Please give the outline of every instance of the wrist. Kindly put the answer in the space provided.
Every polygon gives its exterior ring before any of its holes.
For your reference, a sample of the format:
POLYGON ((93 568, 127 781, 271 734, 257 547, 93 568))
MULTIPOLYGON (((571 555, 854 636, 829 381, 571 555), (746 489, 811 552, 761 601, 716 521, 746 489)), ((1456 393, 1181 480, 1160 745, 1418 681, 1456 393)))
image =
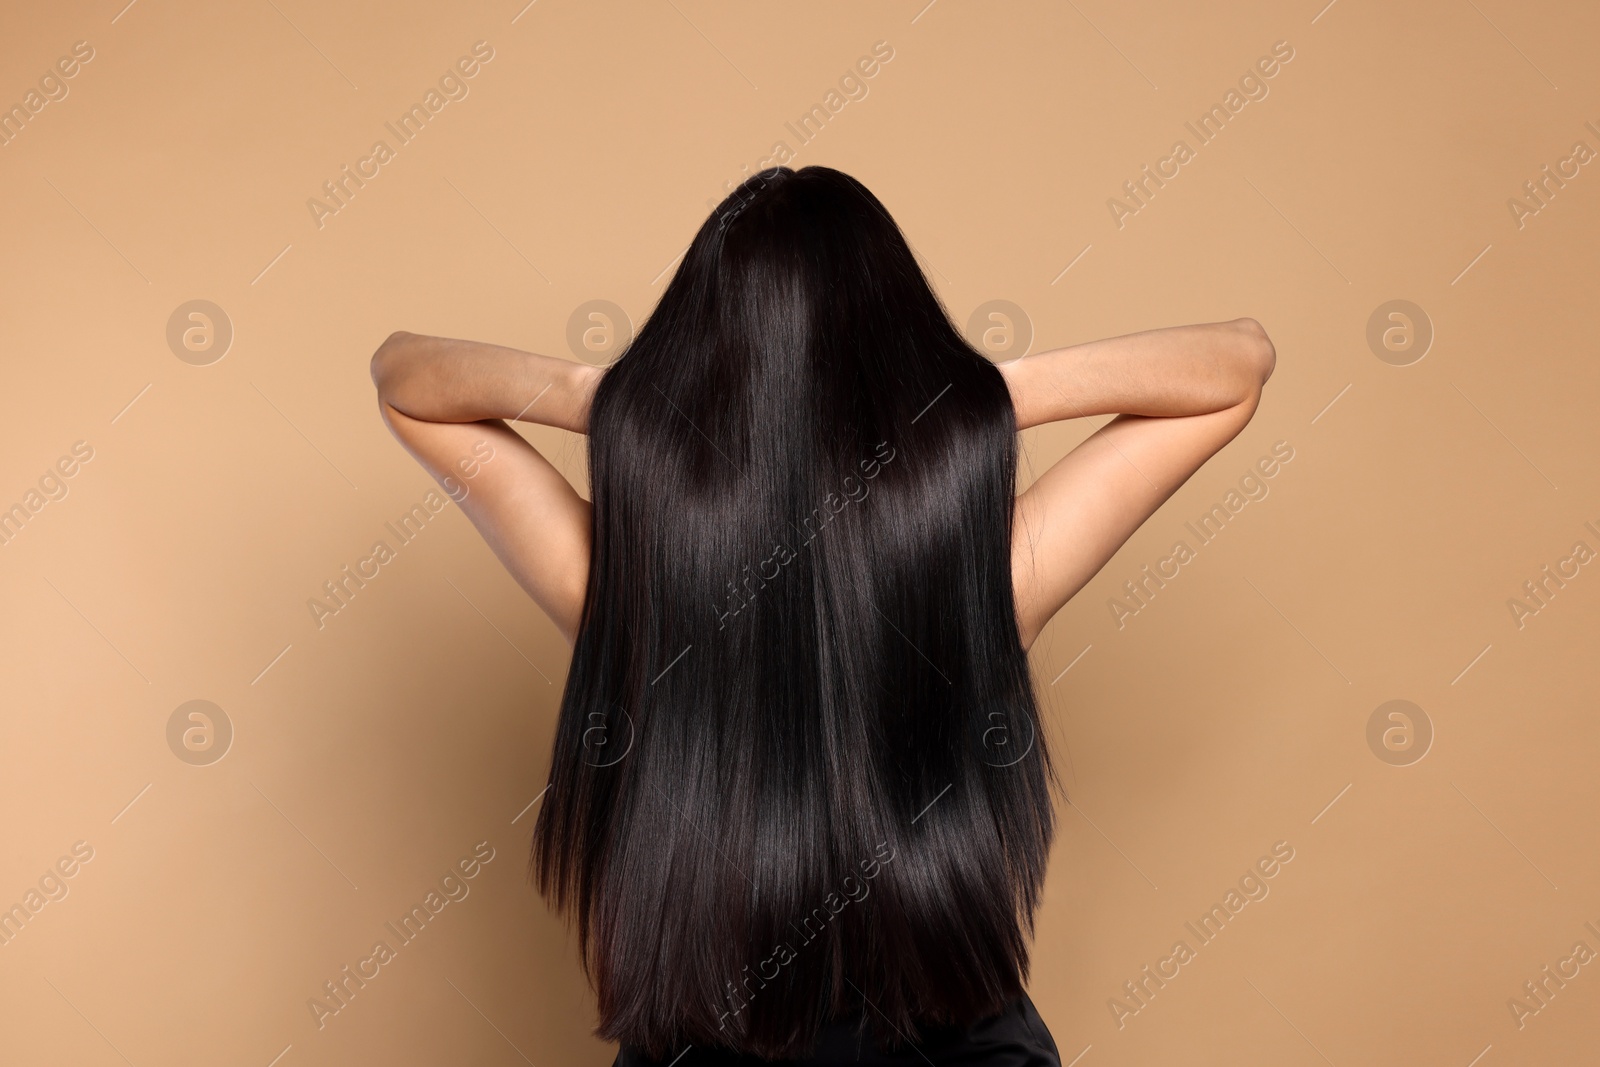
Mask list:
POLYGON ((1025 382, 1031 375, 1024 373, 1023 368, 1027 365, 1025 356, 996 365, 1007 387, 1014 413, 1016 428, 1019 431, 1037 423, 1032 410, 1031 400, 1025 382))
POLYGON ((523 352, 519 354, 523 361, 516 393, 525 399, 511 420, 547 425, 577 433, 587 433, 589 408, 601 373, 601 368, 563 358, 523 352))
POLYGON ((604 368, 582 363, 573 364, 574 370, 574 379, 570 387, 572 396, 571 429, 575 432, 587 434, 590 410, 595 392, 604 373, 604 368))

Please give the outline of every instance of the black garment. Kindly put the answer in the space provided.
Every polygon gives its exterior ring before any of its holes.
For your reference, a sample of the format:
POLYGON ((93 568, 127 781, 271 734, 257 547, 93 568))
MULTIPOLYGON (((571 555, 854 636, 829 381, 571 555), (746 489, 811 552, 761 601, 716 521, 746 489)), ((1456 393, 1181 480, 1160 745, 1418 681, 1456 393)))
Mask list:
POLYGON ((1061 1067, 1059 1053, 1051 1035, 1025 992, 1000 1014, 964 1028, 924 1028, 922 1039, 913 1046, 905 1043, 892 1053, 875 1050, 869 1035, 857 1037, 858 1015, 823 1026, 818 1045, 810 1059, 775 1061, 721 1049, 691 1047, 662 1059, 649 1059, 625 1044, 619 1051, 612 1067, 760 1067, 779 1064, 790 1067, 925 1067, 930 1062, 938 1067, 1061 1067))

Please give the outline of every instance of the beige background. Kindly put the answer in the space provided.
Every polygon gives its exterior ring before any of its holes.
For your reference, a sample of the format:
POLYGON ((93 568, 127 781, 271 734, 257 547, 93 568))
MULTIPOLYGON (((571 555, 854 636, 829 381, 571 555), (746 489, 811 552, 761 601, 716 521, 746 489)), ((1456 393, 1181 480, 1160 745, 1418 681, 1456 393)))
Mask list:
MULTIPOLYGON (((641 322, 711 200, 779 142, 866 181, 902 223, 958 323, 993 298, 1024 308, 1039 349, 1158 325, 1255 315, 1276 339, 1279 363, 1256 420, 1162 509, 1053 623, 1032 657, 1068 779, 1030 989, 1067 1063, 1527 1065, 1588 1062, 1599 1036, 1600 964, 1586 965, 1520 1026, 1507 1002, 1600 928, 1595 641, 1600 567, 1586 566, 1519 628, 1506 602, 1581 541, 1600 550, 1593 305, 1600 176, 1589 164, 1519 229, 1506 201, 1600 126, 1592 6, 1495 0, 1303 3, 730 5, 697 0, 436 4, 111 2, 10 5, 0 20, 0 103, 17 102, 80 39, 96 54, 0 153, 4 370, 0 507, 17 503, 77 440, 94 454, 0 551, 4 691, 0 907, 18 903, 79 840, 94 854, 0 951, 0 1060, 7 1064, 609 1064, 567 935, 525 883, 524 860, 568 652, 453 505, 319 631, 306 603, 432 487, 377 419, 366 360, 391 329, 468 336, 564 355, 573 309, 606 298, 641 322), (495 50, 469 87, 320 229, 305 204, 480 39, 495 50), (471 887, 319 1030, 307 1004, 481 840, 496 850, 471 887), (1294 60, 1120 230, 1106 201, 1157 159, 1278 40, 1294 60), (1254 501, 1120 629, 1108 605, 1281 440, 1295 451, 1254 501), (1108 1002, 1174 943, 1278 841, 1295 855, 1218 936, 1120 1027, 1108 1002), (1368 348, 1368 316, 1394 298, 1419 304, 1436 334, 1424 359, 1395 367, 1368 348), (193 298, 224 308, 235 337, 219 362, 190 366, 167 347, 168 316, 193 298), (168 748, 168 718, 195 698, 218 704, 235 729, 224 759, 196 767, 168 748), (1418 704, 1436 735, 1422 760, 1394 766, 1368 746, 1368 718, 1392 698, 1418 704), (786 130, 880 40, 894 54, 808 146, 786 130)), ((1039 471, 1094 428, 1077 422, 1028 433, 1029 471, 1039 471)), ((527 426, 527 436, 581 480, 582 439, 527 426)))

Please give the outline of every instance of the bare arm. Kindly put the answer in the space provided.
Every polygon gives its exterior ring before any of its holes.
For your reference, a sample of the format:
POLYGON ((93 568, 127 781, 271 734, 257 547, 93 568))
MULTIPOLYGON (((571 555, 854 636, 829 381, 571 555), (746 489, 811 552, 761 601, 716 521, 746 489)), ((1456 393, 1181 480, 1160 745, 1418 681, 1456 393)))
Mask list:
POLYGON ((1013 564, 1019 635, 1028 648, 1058 610, 1100 570, 1135 530, 1213 455, 1241 431, 1253 415, 1275 364, 1275 351, 1263 328, 1252 318, 1233 321, 1154 330, 1050 351, 1001 365, 1016 408, 1019 429, 1062 419, 1116 413, 1115 417, 1051 467, 1017 498, 1013 564))
POLYGON ((447 489, 510 572, 571 642, 575 637, 586 588, 590 548, 590 506, 552 464, 504 421, 517 419, 586 433, 589 405, 601 370, 587 365, 489 344, 396 332, 373 354, 371 368, 382 416, 397 440, 447 489))

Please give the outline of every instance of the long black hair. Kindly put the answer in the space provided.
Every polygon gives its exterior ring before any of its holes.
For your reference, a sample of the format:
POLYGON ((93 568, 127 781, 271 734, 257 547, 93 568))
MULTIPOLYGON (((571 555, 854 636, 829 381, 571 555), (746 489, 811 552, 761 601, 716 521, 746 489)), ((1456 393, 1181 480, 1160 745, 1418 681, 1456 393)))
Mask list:
POLYGON ((1015 415, 1000 371, 959 336, 886 209, 860 182, 836 169, 770 169, 744 182, 704 223, 648 320, 598 384, 588 424, 594 534, 586 600, 560 709, 548 789, 535 826, 531 870, 540 890, 575 921, 584 966, 598 993, 599 1036, 667 1056, 687 1045, 722 1046, 776 1059, 807 1054, 822 1022, 862 1010, 886 1046, 926 1025, 966 1023, 997 1012, 1023 988, 1036 906, 1052 834, 1052 773, 1013 605, 1011 546, 1016 460, 1015 415))

